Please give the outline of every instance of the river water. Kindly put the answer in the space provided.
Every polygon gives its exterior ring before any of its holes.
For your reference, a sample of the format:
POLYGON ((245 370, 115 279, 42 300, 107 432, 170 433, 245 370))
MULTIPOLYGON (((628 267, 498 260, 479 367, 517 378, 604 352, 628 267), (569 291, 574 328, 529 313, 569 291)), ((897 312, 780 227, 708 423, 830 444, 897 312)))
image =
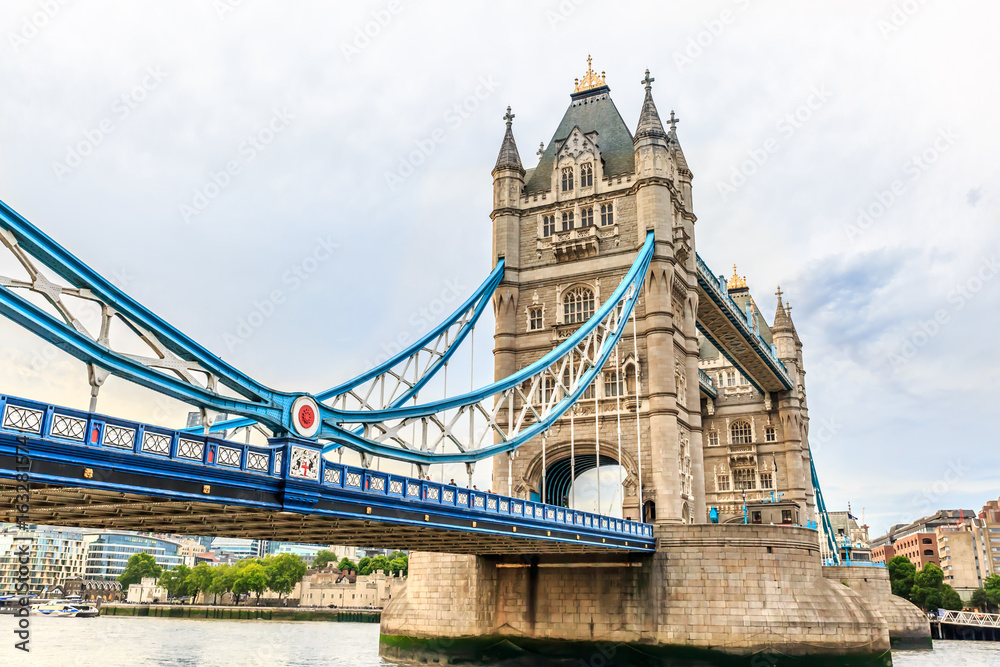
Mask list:
MULTIPOLYGON (((5 615, 0 618, 0 666, 69 667, 386 667, 397 664, 381 660, 378 655, 379 626, 374 624, 315 622, 233 621, 128 617, 102 617, 94 619, 31 617, 30 654, 14 649, 14 617, 5 615)), ((930 651, 893 653, 894 667, 1000 667, 1000 643, 941 641, 930 651)))

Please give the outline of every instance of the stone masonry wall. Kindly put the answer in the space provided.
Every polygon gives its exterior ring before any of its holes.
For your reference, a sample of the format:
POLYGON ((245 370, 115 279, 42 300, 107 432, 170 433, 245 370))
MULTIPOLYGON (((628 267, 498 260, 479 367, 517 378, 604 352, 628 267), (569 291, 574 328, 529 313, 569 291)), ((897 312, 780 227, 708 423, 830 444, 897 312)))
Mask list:
POLYGON ((608 641, 707 648, 741 654, 773 649, 786 653, 873 653, 889 649, 888 625, 880 610, 866 599, 864 592, 823 576, 816 531, 795 527, 709 524, 659 526, 657 554, 637 559, 626 554, 579 557, 563 563, 542 559, 538 568, 526 567, 527 560, 412 553, 406 593, 398 594, 383 614, 382 634, 426 638, 503 636, 581 641, 608 641))
POLYGON ((892 639, 926 639, 930 637, 930 627, 928 618, 920 609, 908 601, 891 593, 888 569, 883 567, 855 566, 824 566, 823 571, 824 577, 847 586, 856 591, 880 611, 887 621, 889 634, 892 639))

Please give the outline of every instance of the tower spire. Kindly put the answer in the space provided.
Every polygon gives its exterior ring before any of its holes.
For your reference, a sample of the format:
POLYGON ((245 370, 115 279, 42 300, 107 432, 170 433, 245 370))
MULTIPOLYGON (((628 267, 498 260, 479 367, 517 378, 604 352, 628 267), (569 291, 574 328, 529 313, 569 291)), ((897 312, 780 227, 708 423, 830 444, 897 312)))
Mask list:
POLYGON ((494 171, 505 169, 512 169, 519 172, 522 176, 526 173, 521 162, 512 131, 512 122, 515 116, 511 111, 511 107, 509 105, 503 118, 506 123, 506 130, 494 171))
POLYGON ((667 137, 663 127, 651 94, 651 88, 652 84, 655 80, 646 69, 644 78, 641 82, 645 88, 645 97, 643 105, 635 135, 636 140, 643 137, 667 137))

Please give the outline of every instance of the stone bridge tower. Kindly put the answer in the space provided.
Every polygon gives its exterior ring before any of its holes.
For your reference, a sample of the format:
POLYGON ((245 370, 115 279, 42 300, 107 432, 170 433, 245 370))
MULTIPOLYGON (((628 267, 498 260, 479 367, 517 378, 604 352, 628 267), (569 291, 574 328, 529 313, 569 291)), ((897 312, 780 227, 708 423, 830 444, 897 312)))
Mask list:
POLYGON ((503 378, 543 356, 576 330, 612 293, 634 260, 649 230, 655 233, 655 252, 636 311, 636 346, 629 325, 619 346, 617 367, 613 357, 571 416, 567 412, 547 434, 544 455, 541 437, 521 447, 510 459, 506 454, 494 459, 494 490, 568 505, 573 478, 595 467, 599 448, 602 466, 618 462, 620 417, 621 463, 626 472, 621 492, 601 499, 602 514, 622 506, 624 517, 640 518, 640 497, 648 520, 664 523, 703 522, 706 516, 701 418, 698 379, 699 347, 696 331, 697 293, 691 175, 678 140, 672 111, 668 130, 663 126, 652 97, 652 78, 645 72, 645 97, 633 136, 611 99, 604 73, 596 75, 588 62, 588 72, 576 84, 570 104, 548 144, 540 147, 535 168, 524 169, 512 134, 513 113, 506 113, 506 131, 494 171, 493 261, 506 260, 506 275, 496 294, 495 377, 503 378))

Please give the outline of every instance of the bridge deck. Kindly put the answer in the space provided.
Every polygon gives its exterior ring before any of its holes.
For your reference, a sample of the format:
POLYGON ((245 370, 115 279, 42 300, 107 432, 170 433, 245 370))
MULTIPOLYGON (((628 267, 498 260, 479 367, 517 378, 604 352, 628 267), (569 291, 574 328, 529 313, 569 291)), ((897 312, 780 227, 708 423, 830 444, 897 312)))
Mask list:
POLYGON ((739 368, 745 377, 762 392, 776 392, 795 388, 784 364, 777 357, 774 350, 754 329, 752 324, 728 294, 724 279, 714 275, 702 259, 697 257, 699 299, 697 317, 697 327, 729 361, 739 368))
POLYGON ((484 554, 650 552, 655 545, 651 526, 498 495, 333 463, 319 456, 320 444, 291 439, 275 439, 266 448, 195 435, 0 395, 0 521, 38 523, 64 526, 231 536, 308 543, 333 543, 439 552, 484 554), (17 508, 17 476, 28 469, 29 497, 25 507, 17 508))

